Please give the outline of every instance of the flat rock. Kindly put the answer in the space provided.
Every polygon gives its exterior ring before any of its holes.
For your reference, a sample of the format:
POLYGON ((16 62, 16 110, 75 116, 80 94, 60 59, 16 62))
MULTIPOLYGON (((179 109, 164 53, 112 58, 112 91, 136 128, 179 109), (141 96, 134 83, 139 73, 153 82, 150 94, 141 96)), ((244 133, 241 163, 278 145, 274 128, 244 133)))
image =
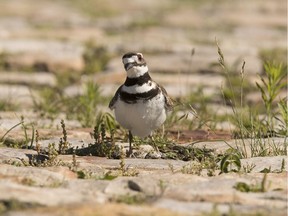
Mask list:
POLYGON ((186 216, 189 214, 181 214, 176 212, 172 210, 168 210, 160 207, 153 207, 150 205, 141 205, 137 206, 124 204, 120 203, 107 203, 103 204, 89 203, 83 204, 75 204, 58 206, 57 208, 53 207, 44 207, 31 210, 27 209, 27 210, 9 212, 9 216, 37 216, 41 215, 50 216, 62 216, 62 215, 81 216, 93 215, 96 211, 100 215, 119 216, 123 215, 123 211, 128 216, 136 216, 134 215, 141 216, 151 215, 168 216, 186 216))
POLYGON ((276 156, 268 157, 270 156, 266 156, 264 157, 254 157, 245 159, 241 159, 242 166, 254 166, 254 167, 251 172, 259 172, 264 170, 265 169, 269 170, 272 172, 279 172, 284 171, 280 169, 284 169, 287 173, 288 169, 287 165, 288 161, 286 156, 276 156))
MULTIPOLYGON (((185 164, 186 166, 187 162, 175 160, 142 159, 130 158, 126 158, 125 161, 125 166, 129 169, 143 170, 148 172, 161 171, 165 171, 170 170, 169 165, 170 163, 176 169, 181 169, 185 164), (155 162, 157 162, 157 165, 155 165, 155 162)), ((114 170, 112 169, 119 168, 120 160, 116 159, 109 159, 101 157, 87 156, 77 157, 77 163, 79 163, 79 167, 80 167, 84 168, 85 166, 92 167, 93 167, 96 163, 97 167, 101 167, 103 169, 114 170)), ((64 162, 72 162, 72 158, 71 155, 62 155, 58 157, 64 162)))
POLYGON ((49 73, 35 73, 15 72, 2 72, 4 71, 0 72, 0 82, 8 84, 8 83, 13 84, 27 85, 29 86, 38 85, 49 86, 51 87, 56 86, 56 82, 57 82, 56 78, 53 74, 49 73))
POLYGON ((16 85, 0 84, 0 100, 6 102, 10 104, 13 104, 17 106, 32 106, 33 104, 33 100, 31 90, 28 86, 24 85, 16 85))
POLYGON ((260 206, 256 208, 251 206, 244 206, 241 204, 234 203, 232 204, 228 204, 216 203, 218 204, 207 202, 187 202, 179 201, 171 199, 161 199, 155 203, 154 206, 167 209, 170 209, 177 212, 179 214, 183 214, 191 216, 195 216, 216 213, 214 214, 219 214, 219 212, 222 214, 231 214, 231 210, 234 214, 234 212, 239 212, 249 214, 270 214, 285 215, 285 208, 279 209, 272 208, 268 206, 260 206))
POLYGON ((34 167, 18 167, 2 164, 0 166, 0 176, 2 176, 1 182, 10 182, 23 183, 27 182, 28 185, 30 185, 42 187, 56 187, 71 178, 75 178, 76 176, 75 174, 70 171, 69 170, 69 169, 64 167, 56 169, 55 168, 50 170, 34 167), (5 178, 2 177, 4 176, 5 178))
MULTIPOLYGON (((7 200, 16 199, 21 202, 25 202, 36 203, 43 206, 53 206, 77 203, 82 202, 88 201, 88 197, 84 194, 80 193, 76 193, 73 191, 63 188, 49 188, 33 187, 21 185, 9 182, 1 182, 0 187, 0 200, 7 200)), ((90 199, 95 201, 97 198, 89 197, 90 199)))
POLYGON ((1 145, 0 150, 0 159, 2 162, 5 161, 12 160, 16 160, 20 162, 22 160, 28 161, 29 159, 28 155, 36 155, 37 153, 36 151, 28 149, 22 149, 10 148, 2 147, 1 145))
MULTIPOLYGON (((70 168, 63 166, 46 167, 14 166, 6 164, 0 165, 0 200, 17 200, 21 203, 34 203, 34 205, 57 208, 60 206, 65 207, 71 205, 81 205, 85 203, 90 203, 107 205, 112 200, 128 200, 133 197, 151 205, 156 209, 161 208, 178 213, 180 215, 194 215, 211 212, 216 209, 223 214, 229 212, 232 204, 233 210, 250 213, 255 212, 269 213, 277 211, 280 215, 286 210, 287 192, 286 171, 279 173, 268 173, 266 177, 265 192, 253 193, 247 193, 238 191, 233 187, 240 182, 250 185, 261 185, 265 174, 259 173, 260 167, 264 160, 257 158, 252 158, 256 166, 250 173, 228 173, 209 177, 190 174, 183 174, 181 171, 183 167, 191 162, 172 160, 138 159, 128 158, 124 159, 126 173, 131 176, 120 176, 120 160, 115 160, 90 156, 76 157, 76 167, 72 168, 72 155, 61 155, 56 158, 66 164, 70 164, 70 168), (113 180, 104 180, 107 175, 115 176, 113 180), (77 179, 78 172, 83 172, 83 179, 77 179)), ((2 147, 0 157, 2 163, 8 159, 19 158, 27 159, 28 155, 37 154, 34 150, 29 150, 6 148, 2 147)), ((271 164, 271 170, 280 165, 284 157, 276 157, 277 163, 271 158, 267 158, 266 162, 271 164)), ((242 159, 243 167, 249 159, 242 159)), ((134 208, 141 208, 137 204, 134 208)))
POLYGON ((0 135, 3 136, 9 129, 10 131, 6 136, 16 140, 20 139, 24 134, 24 130, 21 123, 21 116, 25 117, 24 118, 23 123, 26 127, 27 134, 32 134, 32 126, 34 126, 34 129, 38 129, 40 140, 44 140, 52 137, 54 138, 58 136, 61 137, 62 133, 61 122, 60 124, 62 118, 65 123, 65 127, 67 131, 68 135, 74 138, 82 136, 86 136, 83 138, 92 137, 88 134, 94 130, 91 128, 80 128, 81 124, 76 120, 67 120, 65 116, 60 113, 57 119, 39 118, 39 114, 31 111, 32 110, 26 110, 24 109, 20 111, 10 112, 0 112, 0 135))
POLYGON ((278 147, 284 151, 284 146, 288 144, 286 138, 278 138, 272 137, 274 138, 264 138, 242 139, 235 139, 227 141, 210 141, 198 142, 192 145, 195 147, 202 148, 204 148, 203 147, 216 150, 216 152, 220 153, 224 153, 226 151, 231 148, 238 149, 248 157, 254 156, 255 157, 256 156, 251 153, 255 154, 259 153, 260 149, 260 143, 268 149, 268 150, 273 148, 273 146, 277 146, 278 147), (250 146, 254 146, 253 152, 250 146))
POLYGON ((79 71, 83 69, 84 63, 82 57, 83 51, 83 47, 81 44, 66 42, 68 43, 64 43, 59 41, 53 40, 20 39, 14 40, 16 39, 11 40, 7 39, 3 40, 0 39, 0 51, 11 54, 6 59, 6 60, 12 68, 18 68, 25 67, 31 68, 35 67, 40 64, 45 68, 45 70, 58 72, 62 70, 72 70, 79 71))

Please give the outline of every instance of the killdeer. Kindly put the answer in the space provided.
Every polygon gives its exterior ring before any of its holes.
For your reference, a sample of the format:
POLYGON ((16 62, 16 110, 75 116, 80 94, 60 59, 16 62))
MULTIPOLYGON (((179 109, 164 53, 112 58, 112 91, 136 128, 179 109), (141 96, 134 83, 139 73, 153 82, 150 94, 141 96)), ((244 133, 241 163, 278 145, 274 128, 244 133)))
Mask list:
POLYGON ((166 119, 167 111, 171 109, 173 104, 166 91, 164 88, 152 80, 149 74, 147 65, 142 53, 136 53, 130 52, 123 55, 122 60, 125 69, 127 73, 127 76, 124 84, 119 87, 109 104, 109 108, 115 112, 116 119, 122 127, 128 129, 129 133, 128 140, 129 138, 129 148, 128 155, 131 155, 132 151, 132 144, 133 136, 137 136, 143 138, 151 136, 153 131, 162 125, 166 119))

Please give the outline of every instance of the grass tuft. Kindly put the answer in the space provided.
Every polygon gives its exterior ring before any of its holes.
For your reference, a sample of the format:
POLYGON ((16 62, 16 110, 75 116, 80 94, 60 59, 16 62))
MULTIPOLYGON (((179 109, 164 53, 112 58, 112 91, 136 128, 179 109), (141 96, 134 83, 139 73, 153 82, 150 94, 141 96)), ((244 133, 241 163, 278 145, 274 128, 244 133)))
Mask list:
POLYGON ((90 40, 86 42, 85 46, 85 50, 83 56, 84 61, 85 65, 84 72, 86 74, 90 74, 97 73, 104 70, 110 58, 110 55, 109 55, 107 50, 106 47, 97 45, 95 43, 93 40, 90 40))

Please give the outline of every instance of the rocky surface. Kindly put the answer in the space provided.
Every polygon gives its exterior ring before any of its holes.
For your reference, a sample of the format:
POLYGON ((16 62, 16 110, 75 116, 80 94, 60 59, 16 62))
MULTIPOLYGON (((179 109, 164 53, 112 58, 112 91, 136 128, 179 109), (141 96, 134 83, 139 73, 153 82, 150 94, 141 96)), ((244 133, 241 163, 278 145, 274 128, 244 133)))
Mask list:
MULTIPOLYGON (((57 212, 69 213, 69 206, 73 205, 76 212, 78 208, 94 209, 93 205, 101 205, 99 211, 110 212, 106 208, 112 202, 115 207, 115 216, 118 208, 127 209, 129 215, 138 212, 163 212, 158 215, 198 215, 215 211, 225 214, 239 211, 243 214, 286 215, 287 207, 287 164, 283 171, 281 167, 283 162, 287 163, 287 156, 247 158, 242 160, 243 167, 252 163, 254 167, 249 173, 242 171, 238 173, 217 174, 210 177, 205 176, 205 169, 198 175, 194 173, 196 167, 190 166, 191 174, 185 174, 183 168, 194 163, 174 160, 152 159, 125 159, 125 170, 127 176, 122 176, 120 166, 120 160, 101 158, 92 156, 80 157, 76 156, 77 167, 72 167, 73 162, 72 155, 64 155, 58 156, 61 166, 33 167, 26 165, 33 154, 37 155, 37 151, 31 150, 7 148, 1 147, 0 152, 0 192, 0 200, 5 209, 10 204, 15 205, 13 211, 7 215, 18 215, 17 208, 21 209, 21 215, 30 215, 28 204, 35 207, 40 216, 48 209, 53 214, 57 212), (260 191, 250 192, 241 192, 235 188, 238 183, 244 183, 249 187, 255 187, 260 191), (264 168, 270 169, 270 173, 266 174, 261 172, 264 168), (109 176, 113 177, 109 181, 109 176)), ((90 215, 84 211, 81 215, 90 215)), ((214 142, 217 147, 220 143, 214 142)), ((47 213, 43 215, 51 215, 47 213)))
MULTIPOLYGON (((92 126, 83 126, 83 116, 73 116, 67 115, 88 112, 89 106, 83 111, 76 110, 83 99, 78 96, 84 94, 90 81, 98 84, 102 98, 96 111, 108 111, 107 102, 126 77, 120 58, 127 51, 142 52, 147 60, 153 79, 163 85, 175 100, 188 97, 199 113, 204 109, 208 113, 214 113, 220 116, 235 115, 233 110, 223 102, 223 90, 227 85, 227 76, 218 63, 216 39, 222 50, 227 68, 233 79, 240 75, 242 60, 246 61, 244 76, 251 91, 245 97, 249 104, 262 106, 261 96, 255 85, 263 71, 263 59, 272 57, 279 61, 287 62, 287 2, 283 0, 277 1, 246 0, 237 2, 223 1, 176 1, 131 0, 124 2, 109 0, 105 1, 89 0, 84 3, 77 0, 65 1, 2 0, 0 4, 0 214, 9 216, 56 215, 164 215, 286 215, 288 210, 287 201, 287 139, 282 137, 236 140, 231 139, 235 125, 227 121, 217 123, 214 131, 204 124, 204 128, 195 130, 172 128, 167 135, 177 143, 174 148, 185 154, 191 146, 200 152, 213 152, 212 156, 219 157, 233 149, 242 154, 240 171, 234 172, 235 164, 230 167, 230 172, 220 174, 221 161, 215 159, 216 164, 207 164, 190 155, 193 160, 186 161, 169 159, 169 152, 163 153, 160 159, 148 142, 135 148, 132 158, 114 159, 89 155, 48 155, 49 144, 54 143, 56 150, 62 136, 60 120, 64 118, 69 144, 75 148, 86 148, 95 141, 91 138, 92 126), (35 128, 38 132, 40 149, 36 152, 35 128), (90 66, 88 61, 90 55, 97 64, 90 66), (65 108, 61 101, 72 104, 65 108), (101 65, 100 58, 105 64, 101 65)), ((125 153, 128 143, 116 139, 116 144, 125 153)), ((197 117, 191 112, 187 117, 193 124, 197 117)), ((282 91, 281 98, 287 96, 287 91, 282 91)), ((185 112, 179 111, 176 116, 181 117, 185 112)))

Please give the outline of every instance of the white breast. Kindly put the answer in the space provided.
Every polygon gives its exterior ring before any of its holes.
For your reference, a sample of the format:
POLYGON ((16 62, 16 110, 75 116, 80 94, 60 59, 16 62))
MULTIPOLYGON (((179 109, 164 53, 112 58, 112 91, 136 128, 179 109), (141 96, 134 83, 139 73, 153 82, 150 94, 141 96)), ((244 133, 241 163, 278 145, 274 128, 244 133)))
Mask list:
POLYGON ((149 135, 156 129, 162 125, 166 119, 165 100, 162 93, 148 101, 142 100, 137 101, 137 103, 132 104, 128 104, 120 100, 117 101, 115 105, 115 116, 120 125, 132 132, 132 134, 141 137, 145 137, 149 135))

